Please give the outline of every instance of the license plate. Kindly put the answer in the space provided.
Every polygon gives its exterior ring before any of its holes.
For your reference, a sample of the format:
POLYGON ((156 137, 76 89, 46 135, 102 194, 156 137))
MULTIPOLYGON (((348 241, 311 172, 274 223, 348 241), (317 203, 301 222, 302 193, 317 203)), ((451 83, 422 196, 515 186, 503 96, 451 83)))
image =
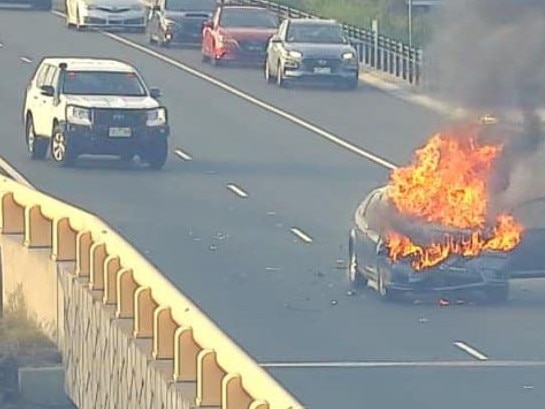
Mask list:
POLYGON ((329 67, 318 67, 314 68, 314 73, 319 74, 330 74, 331 72, 331 68, 329 67))
POLYGON ((109 128, 109 132, 108 133, 109 137, 119 138, 120 137, 122 138, 131 137, 131 128, 109 128))

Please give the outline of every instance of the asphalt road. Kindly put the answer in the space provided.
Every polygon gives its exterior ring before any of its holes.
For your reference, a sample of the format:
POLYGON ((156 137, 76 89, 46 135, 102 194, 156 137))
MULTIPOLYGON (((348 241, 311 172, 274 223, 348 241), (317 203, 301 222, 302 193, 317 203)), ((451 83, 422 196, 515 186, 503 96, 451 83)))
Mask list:
MULTIPOLYGON (((346 258, 346 243, 354 209, 371 188, 388 180, 386 169, 330 142, 312 131, 179 69, 169 60, 161 59, 97 33, 80 33, 67 30, 62 19, 47 13, 0 10, 0 82, 1 154, 39 188, 99 215, 128 238, 260 363, 327 361, 331 368, 271 368, 271 373, 311 409, 403 407, 407 409, 476 407, 491 408, 541 408, 545 395, 545 366, 526 366, 521 360, 545 361, 545 283, 537 281, 514 283, 511 302, 507 306, 489 307, 476 304, 440 307, 433 303, 385 305, 371 291, 348 296, 343 271, 337 267, 337 260, 346 258), (117 161, 88 159, 75 169, 58 169, 51 161, 31 162, 26 155, 20 115, 24 87, 40 58, 46 55, 110 56, 134 62, 150 84, 164 89, 164 103, 169 107, 173 132, 171 147, 191 154, 192 161, 181 160, 173 152, 164 172, 150 172, 137 166, 123 167, 117 161), (453 343, 462 342, 494 361, 513 361, 502 367, 482 367, 480 361, 453 343), (441 367, 373 367, 361 362, 446 362, 441 367), (289 231, 295 226, 313 239, 306 244, 289 231), (242 199, 226 188, 232 182, 249 194, 242 199), (476 367, 459 367, 444 361, 466 362, 476 367)), ((407 160, 412 150, 444 121, 434 113, 367 87, 353 93, 324 90, 279 90, 265 84, 259 71, 248 69, 214 69, 201 65, 199 54, 191 50, 154 50, 201 70, 245 92, 295 115, 398 164, 407 160)), ((145 36, 126 35, 129 40, 145 45, 145 36)))

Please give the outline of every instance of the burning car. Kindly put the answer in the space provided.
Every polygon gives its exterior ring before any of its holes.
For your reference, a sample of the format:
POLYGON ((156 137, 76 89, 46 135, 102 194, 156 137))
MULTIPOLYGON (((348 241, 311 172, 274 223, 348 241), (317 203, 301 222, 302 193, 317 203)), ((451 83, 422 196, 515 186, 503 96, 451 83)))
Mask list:
POLYGON ((497 141, 493 143, 479 138, 480 129, 476 126, 465 126, 436 134, 420 149, 415 152, 413 163, 405 167, 395 169, 391 172, 388 184, 372 191, 356 210, 354 224, 349 235, 349 261, 347 271, 348 281, 353 287, 371 286, 385 299, 391 299, 402 293, 432 292, 443 295, 464 290, 480 290, 492 302, 506 301, 509 293, 509 278, 545 277, 545 256, 541 249, 545 247, 545 222, 540 222, 545 217, 545 199, 534 200, 517 205, 516 209, 497 206, 489 185, 495 173, 495 165, 502 155, 503 145, 497 141))

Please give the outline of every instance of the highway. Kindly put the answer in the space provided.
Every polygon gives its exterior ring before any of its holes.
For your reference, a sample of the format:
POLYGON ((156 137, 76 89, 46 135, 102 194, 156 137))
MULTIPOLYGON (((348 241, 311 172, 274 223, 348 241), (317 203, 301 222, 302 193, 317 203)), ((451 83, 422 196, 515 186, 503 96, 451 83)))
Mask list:
POLYGON ((0 155, 40 189, 97 214, 123 234, 259 362, 268 365, 272 374, 311 409, 467 408, 541 408, 545 399, 545 283, 537 281, 513 283, 512 301, 506 306, 459 305, 442 307, 426 302, 415 304, 384 304, 372 291, 350 296, 339 260, 346 260, 347 237, 355 207, 370 189, 387 181, 388 169, 332 142, 331 133, 397 165, 406 162, 414 149, 445 121, 436 114, 366 86, 353 93, 325 90, 279 89, 266 85, 259 70, 203 67, 198 51, 154 48, 149 52, 143 35, 123 35, 125 43, 99 33, 69 31, 62 19, 52 14, 0 9, 0 116, 2 123, 0 155), (169 107, 172 128, 171 157, 163 172, 155 172, 109 160, 85 159, 77 169, 58 169, 51 161, 31 162, 27 156, 20 114, 24 88, 41 56, 66 55, 118 57, 136 65, 149 83, 164 90, 163 102, 169 107), (233 95, 232 90, 185 72, 179 62, 199 70, 259 100, 233 95), (328 362, 328 367, 308 367, 304 362, 328 362), (285 113, 296 115, 300 120, 288 120, 285 113), (278 367, 277 363, 293 363, 293 367, 278 367), (283 112, 271 112, 269 104, 283 112), (508 361, 497 367, 495 361, 508 361))

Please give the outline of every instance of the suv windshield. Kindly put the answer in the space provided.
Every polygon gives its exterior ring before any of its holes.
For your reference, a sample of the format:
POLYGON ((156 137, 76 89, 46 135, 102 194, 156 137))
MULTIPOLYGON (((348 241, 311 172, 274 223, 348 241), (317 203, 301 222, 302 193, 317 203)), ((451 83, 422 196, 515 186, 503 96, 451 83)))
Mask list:
POLYGON ((287 33, 287 41, 297 43, 316 43, 339 44, 343 44, 347 43, 341 27, 340 25, 326 24, 310 24, 306 23, 304 24, 290 24, 287 33))
POLYGON ((64 94, 79 95, 107 95, 130 96, 143 96, 147 95, 146 89, 143 83, 135 73, 129 72, 97 71, 67 71, 64 77, 63 86, 62 90, 64 94))
POLYGON ((198 12, 202 11, 207 12, 211 12, 215 10, 216 6, 216 0, 166 0, 165 5, 165 9, 170 11, 191 12, 198 12))
POLYGON ((220 24, 222 27, 243 28, 269 28, 273 29, 278 27, 279 23, 277 17, 267 10, 245 9, 224 9, 221 14, 220 24))

